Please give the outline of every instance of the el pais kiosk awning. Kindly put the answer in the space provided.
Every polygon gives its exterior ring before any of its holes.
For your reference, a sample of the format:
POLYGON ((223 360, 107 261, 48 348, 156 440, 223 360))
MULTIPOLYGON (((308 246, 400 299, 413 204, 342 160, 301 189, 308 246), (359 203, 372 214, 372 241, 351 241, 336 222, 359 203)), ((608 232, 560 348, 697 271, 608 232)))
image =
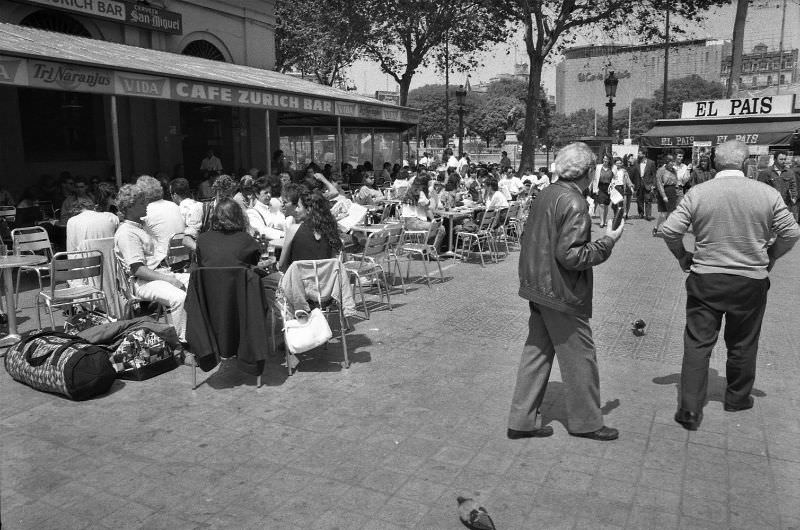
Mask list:
POLYGON ((713 147, 730 140, 740 140, 751 146, 782 147, 791 145, 800 136, 800 97, 796 94, 779 95, 683 103, 681 119, 657 120, 656 125, 641 136, 639 142, 639 146, 658 148, 669 148, 692 147, 698 145, 713 147))

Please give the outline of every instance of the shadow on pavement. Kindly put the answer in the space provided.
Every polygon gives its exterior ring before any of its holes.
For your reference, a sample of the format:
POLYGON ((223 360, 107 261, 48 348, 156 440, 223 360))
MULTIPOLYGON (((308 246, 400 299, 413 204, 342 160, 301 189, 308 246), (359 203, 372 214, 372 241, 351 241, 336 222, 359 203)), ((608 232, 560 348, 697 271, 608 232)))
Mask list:
MULTIPOLYGON (((540 409, 542 417, 542 424, 546 425, 554 421, 561 423, 567 431, 567 413, 565 403, 565 399, 566 389, 564 383, 556 381, 552 381, 548 383, 545 397, 540 409)), ((604 416, 609 414, 620 406, 620 401, 618 397, 612 400, 607 400, 605 404, 601 406, 601 411, 604 416)))
MULTIPOLYGON (((727 383, 726 378, 718 373, 717 369, 709 368, 708 391, 706 402, 713 401, 724 403, 724 396, 727 383)), ((680 383, 680 373, 674 373, 669 375, 652 378, 652 382, 659 385, 667 385, 674 384, 677 391, 680 383)), ((752 396, 761 397, 767 396, 765 392, 754 387, 751 392, 752 396)))

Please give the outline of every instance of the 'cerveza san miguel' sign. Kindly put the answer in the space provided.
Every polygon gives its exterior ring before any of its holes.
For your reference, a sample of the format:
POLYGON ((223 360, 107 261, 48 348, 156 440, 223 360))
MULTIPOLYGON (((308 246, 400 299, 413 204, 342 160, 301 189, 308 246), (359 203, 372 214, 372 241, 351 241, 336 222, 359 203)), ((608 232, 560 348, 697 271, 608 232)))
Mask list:
POLYGON ((791 114, 795 111, 793 107, 794 95, 790 94, 767 96, 691 102, 684 102, 682 106, 681 119, 705 119, 739 117, 759 117, 791 114))
POLYGON ((147 5, 116 0, 21 0, 27 3, 41 5, 52 8, 113 21, 157 31, 174 34, 182 34, 182 16, 178 13, 147 5))
POLYGON ((177 100, 247 107, 253 107, 276 110, 304 112, 319 114, 334 114, 333 101, 325 99, 243 88, 189 81, 173 81, 172 90, 172 97, 177 100))

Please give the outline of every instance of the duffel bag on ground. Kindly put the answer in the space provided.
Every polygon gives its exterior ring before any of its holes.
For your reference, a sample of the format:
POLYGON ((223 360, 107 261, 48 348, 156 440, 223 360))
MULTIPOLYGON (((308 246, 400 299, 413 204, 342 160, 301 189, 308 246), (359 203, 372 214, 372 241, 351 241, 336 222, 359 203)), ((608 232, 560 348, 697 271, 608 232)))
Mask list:
POLYGON ((84 400, 106 393, 112 385, 116 377, 116 373, 109 359, 109 351, 104 347, 91 344, 83 338, 59 332, 46 331, 28 336, 9 349, 4 360, 6 370, 12 378, 38 390, 61 394, 77 401, 84 400))

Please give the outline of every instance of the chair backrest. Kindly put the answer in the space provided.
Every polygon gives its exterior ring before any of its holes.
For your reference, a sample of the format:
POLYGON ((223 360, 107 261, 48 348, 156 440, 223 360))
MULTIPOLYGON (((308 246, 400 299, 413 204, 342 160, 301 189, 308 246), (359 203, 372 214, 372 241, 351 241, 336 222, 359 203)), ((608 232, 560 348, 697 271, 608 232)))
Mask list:
POLYGON ((426 240, 422 242, 425 243, 435 237, 439 229, 442 225, 443 219, 438 217, 431 221, 426 238, 426 240))
POLYGON ((118 292, 128 301, 134 301, 138 298, 134 292, 134 281, 132 275, 128 274, 128 269, 118 256, 115 256, 116 278, 116 287, 118 292))
MULTIPOLYGON (((122 318, 123 314, 122 292, 119 289, 119 269, 117 265, 117 258, 114 251, 114 237, 91 239, 81 241, 78 246, 78 250, 95 250, 100 251, 103 255, 103 289, 106 295, 109 305, 109 310, 112 316, 122 318)), ((93 278, 89 283, 99 288, 99 278, 93 278)))
MULTIPOLYGON (((342 261, 338 258, 331 258, 319 260, 300 260, 292 262, 282 279, 290 277, 294 274, 299 275, 306 290, 306 295, 310 295, 315 296, 327 291, 330 286, 320 284, 320 278, 326 278, 333 283, 338 280, 339 292, 339 299, 341 300, 344 279, 342 261), (308 292, 308 286, 313 284, 315 287, 315 292, 308 292)), ((326 301, 327 297, 318 299, 319 302, 326 301)))
POLYGON ((369 233, 362 252, 362 256, 365 258, 379 255, 385 252, 389 237, 388 231, 384 228, 379 231, 369 233))
POLYGON ((16 215, 16 207, 12 206, 0 206, 0 218, 4 219, 8 222, 14 222, 16 215))
POLYGON ((403 241, 405 227, 403 225, 398 223, 399 224, 389 224, 385 229, 387 236, 386 248, 388 252, 394 252, 402 245, 403 241))
POLYGON ((518 218, 522 207, 522 204, 518 201, 510 203, 508 210, 506 222, 507 225, 508 220, 514 219, 518 218))
POLYGON ((64 282, 70 280, 83 279, 88 280, 93 277, 100 276, 100 284, 97 288, 102 290, 103 260, 103 255, 100 251, 94 250, 80 251, 59 252, 54 255, 50 265, 51 275, 51 291, 53 291, 58 282, 64 282))
POLYGON ((167 264, 171 266, 176 263, 190 259, 191 250, 183 244, 184 233, 180 233, 172 236, 169 242, 168 251, 166 259, 167 264))
POLYGON ((46 256, 48 260, 52 258, 53 254, 51 243, 47 232, 43 227, 31 227, 17 228, 12 230, 11 235, 15 254, 38 254, 46 256))
POLYGON ((51 201, 38 201, 37 206, 40 211, 41 219, 52 219, 56 217, 55 210, 51 201))
POLYGON ((487 208, 484 212, 479 225, 479 230, 482 231, 488 230, 492 227, 498 212, 497 210, 491 208, 487 208))
POLYGON ((390 218, 394 208, 394 204, 392 203, 388 203, 384 206, 383 211, 379 223, 383 223, 387 222, 390 218))

